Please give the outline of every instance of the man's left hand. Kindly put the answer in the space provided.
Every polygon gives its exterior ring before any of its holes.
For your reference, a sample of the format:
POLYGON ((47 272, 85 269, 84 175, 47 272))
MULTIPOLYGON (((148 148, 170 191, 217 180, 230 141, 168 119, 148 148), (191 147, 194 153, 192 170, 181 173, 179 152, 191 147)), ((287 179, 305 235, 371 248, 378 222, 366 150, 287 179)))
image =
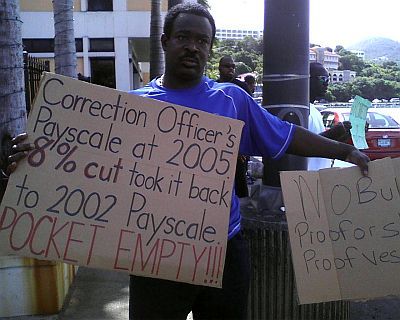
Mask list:
POLYGON ((370 162, 370 160, 368 156, 364 153, 357 149, 355 149, 349 153, 346 158, 345 161, 352 163, 358 166, 361 170, 364 176, 368 176, 368 162, 370 162))

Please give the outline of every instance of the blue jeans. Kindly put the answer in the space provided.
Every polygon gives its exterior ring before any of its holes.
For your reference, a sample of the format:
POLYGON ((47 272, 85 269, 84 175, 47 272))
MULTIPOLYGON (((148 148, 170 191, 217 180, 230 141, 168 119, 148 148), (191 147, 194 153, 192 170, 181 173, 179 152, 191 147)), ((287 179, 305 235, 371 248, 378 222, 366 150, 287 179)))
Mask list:
POLYGON ((249 252, 248 244, 240 232, 228 241, 223 279, 223 284, 222 289, 188 284, 158 279, 134 276, 130 277, 129 319, 135 320, 150 319, 178 319, 185 320, 189 312, 192 311, 194 320, 209 319, 246 319, 250 273, 249 252))

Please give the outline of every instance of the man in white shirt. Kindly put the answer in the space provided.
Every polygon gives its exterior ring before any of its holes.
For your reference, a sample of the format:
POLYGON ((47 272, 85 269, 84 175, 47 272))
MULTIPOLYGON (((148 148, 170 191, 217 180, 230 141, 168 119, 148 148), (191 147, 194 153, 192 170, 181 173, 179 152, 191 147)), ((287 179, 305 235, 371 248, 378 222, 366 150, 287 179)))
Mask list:
MULTIPOLYGON (((349 121, 344 121, 343 123, 339 123, 331 129, 326 131, 323 123, 321 114, 320 113, 313 103, 316 100, 325 96, 329 82, 329 74, 322 64, 314 62, 310 64, 310 84, 309 88, 310 92, 309 96, 310 100, 310 109, 308 129, 313 132, 334 140, 343 142, 346 141, 350 134, 351 124, 349 121)), ((320 158, 308 158, 308 170, 317 170, 331 167, 332 163, 332 159, 320 158)))

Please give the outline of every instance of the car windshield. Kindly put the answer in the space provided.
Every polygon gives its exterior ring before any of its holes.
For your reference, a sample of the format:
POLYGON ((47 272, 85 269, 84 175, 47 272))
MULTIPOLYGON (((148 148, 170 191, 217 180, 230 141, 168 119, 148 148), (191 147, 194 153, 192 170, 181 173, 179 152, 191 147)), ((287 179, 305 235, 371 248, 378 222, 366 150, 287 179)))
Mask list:
MULTIPOLYGON (((366 120, 369 124, 369 128, 396 128, 400 128, 400 124, 390 116, 381 114, 376 112, 369 112, 368 111, 366 120)), ((344 120, 348 121, 350 116, 350 113, 342 113, 344 120)))

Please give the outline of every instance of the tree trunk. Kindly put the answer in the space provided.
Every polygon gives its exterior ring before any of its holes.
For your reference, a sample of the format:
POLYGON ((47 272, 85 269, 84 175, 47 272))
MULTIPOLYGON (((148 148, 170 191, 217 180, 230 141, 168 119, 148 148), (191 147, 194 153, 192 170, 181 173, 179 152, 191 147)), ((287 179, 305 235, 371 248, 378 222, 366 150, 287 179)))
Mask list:
POLYGON ((150 36, 150 78, 152 79, 160 75, 164 72, 164 56, 160 38, 161 38, 162 30, 161 7, 161 0, 152 0, 151 5, 151 13, 150 36))
MULTIPOLYGON (((22 36, 21 28, 22 22, 19 15, 19 0, 0 0, 0 140, 1 144, 0 149, 0 167, 4 169, 9 151, 9 144, 10 138, 25 131, 26 123, 26 110, 24 80, 22 36)), ((0 202, 2 195, 2 190, 0 190, 0 202)))
POLYGON ((73 0, 53 0, 54 21, 55 37, 55 44, 54 48, 55 60, 55 73, 75 78, 77 77, 76 66, 77 65, 76 58, 76 51, 74 34, 73 15, 73 0))

